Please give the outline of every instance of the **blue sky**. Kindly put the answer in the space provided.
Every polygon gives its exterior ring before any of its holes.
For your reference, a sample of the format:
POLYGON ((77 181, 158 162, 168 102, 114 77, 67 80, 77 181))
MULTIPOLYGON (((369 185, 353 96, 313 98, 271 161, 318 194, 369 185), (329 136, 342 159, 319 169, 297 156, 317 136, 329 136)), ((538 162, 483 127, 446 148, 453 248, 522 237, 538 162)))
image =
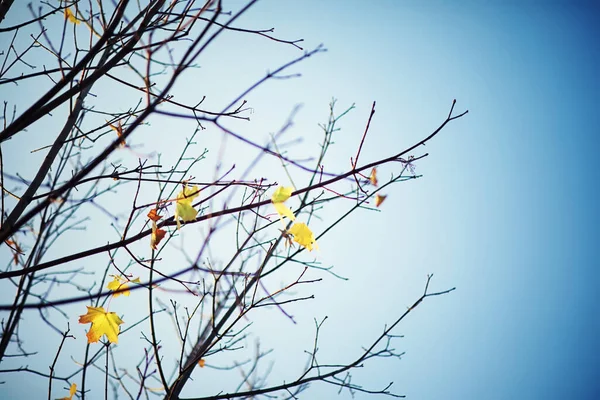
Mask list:
MULTIPOLYGON (((351 281, 335 288, 341 325, 358 337, 408 303, 421 289, 426 272, 435 272, 434 285, 439 288, 457 286, 457 292, 426 304, 399 331, 406 336, 399 345, 408 352, 401 365, 365 371, 364 376, 397 381, 401 392, 416 398, 524 398, 596 398, 600 394, 597 334, 600 328, 598 263, 593 253, 598 221, 595 154, 598 148, 598 109, 600 105, 599 48, 591 40, 599 35, 592 19, 598 10, 586 4, 497 4, 438 2, 417 5, 397 2, 378 2, 370 6, 310 3, 306 6, 273 10, 263 3, 264 18, 287 13, 285 32, 303 25, 307 43, 324 41, 330 52, 306 67, 305 80, 316 79, 306 95, 306 102, 331 95, 343 101, 357 102, 359 118, 366 119, 369 103, 377 99, 377 111, 367 148, 369 157, 422 136, 441 122, 453 97, 458 99, 457 109, 469 108, 469 114, 449 127, 426 148, 431 155, 417 169, 425 178, 395 187, 381 215, 357 216, 346 229, 368 217, 369 239, 363 251, 351 252, 335 263, 341 271, 348 267, 351 281), (385 294, 384 299, 370 301, 375 294, 385 294), (353 302, 346 299, 353 293, 361 293, 353 302)), ((358 139, 362 125, 358 123, 341 131, 358 139)))
MULTIPOLYGON (((326 121, 328 101, 335 96, 341 109, 355 103, 357 108, 342 120, 331 161, 332 169, 345 170, 357 147, 373 101, 378 104, 362 159, 364 163, 391 155, 428 135, 444 120, 453 99, 457 99, 456 111, 470 110, 466 116, 452 123, 422 150, 431 154, 416 165, 423 178, 392 187, 380 212, 357 213, 320 242, 319 260, 350 280, 329 279, 311 288, 317 299, 305 307, 291 306, 300 324, 295 326, 276 314, 258 315, 255 326, 264 346, 274 348, 275 369, 270 381, 289 380, 305 361, 302 351, 312 345, 312 319, 330 316, 323 335, 322 356, 330 362, 347 361, 421 294, 428 273, 434 273, 432 289, 458 288, 449 295, 426 300, 395 332, 403 336, 394 347, 407 353, 400 362, 375 362, 356 373, 356 382, 376 389, 394 380, 396 391, 414 399, 591 399, 600 397, 600 349, 597 339, 600 329, 597 247, 599 169, 596 164, 600 118, 600 49, 593 37, 600 37, 597 6, 580 2, 527 2, 523 4, 496 2, 412 2, 302 1, 261 1, 239 23, 253 28, 275 28, 275 34, 286 39, 303 38, 307 51, 323 42, 328 51, 292 68, 303 75, 298 79, 270 82, 247 98, 255 109, 248 132, 263 141, 283 123, 294 106, 302 103, 290 137, 303 137, 303 144, 293 151, 315 152, 320 135, 316 123, 326 121)), ((205 89, 213 105, 220 106, 267 71, 299 55, 300 51, 258 37, 223 36, 223 45, 212 47, 197 74, 184 81, 190 97, 205 89)), ((171 141, 175 131, 185 131, 187 126, 154 119, 149 129, 156 140, 171 141)), ((316 384, 306 398, 327 398, 336 391, 316 384)), ((230 141, 231 151, 222 161, 241 161, 242 152, 230 141)), ((11 394, 24 376, 14 376, 1 390, 11 394)), ((271 180, 286 179, 282 172, 271 172, 271 180)), ((392 172, 383 166, 381 176, 392 172)))

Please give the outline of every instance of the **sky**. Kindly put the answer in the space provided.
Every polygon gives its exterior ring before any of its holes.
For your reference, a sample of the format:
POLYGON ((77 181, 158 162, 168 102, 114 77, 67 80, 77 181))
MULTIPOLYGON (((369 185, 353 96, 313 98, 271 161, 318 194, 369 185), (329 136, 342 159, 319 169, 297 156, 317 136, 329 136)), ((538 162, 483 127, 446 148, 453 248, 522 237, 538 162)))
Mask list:
MULTIPOLYGON (((374 100, 377 108, 361 158, 364 163, 389 156, 427 136, 443 122, 455 98, 457 113, 469 109, 469 114, 451 123, 422 150, 430 155, 415 165, 420 179, 391 186, 380 212, 358 212, 321 240, 315 258, 349 280, 339 280, 321 272, 324 281, 301 293, 314 293, 315 301, 289 306, 299 324, 294 325, 277 312, 258 314, 253 326, 263 348, 273 348, 271 383, 291 380, 304 364, 314 336, 314 319, 328 318, 321 336, 321 363, 347 362, 422 294, 428 274, 434 273, 431 290, 457 289, 446 295, 427 299, 397 328, 394 348, 405 353, 401 360, 375 360, 356 372, 352 381, 376 390, 393 380, 395 392, 414 399, 591 399, 600 398, 600 325, 597 248, 598 205, 596 153, 599 148, 600 50, 593 38, 599 36, 596 4, 579 2, 529 2, 371 1, 287 1, 263 0, 238 21, 240 26, 275 29, 275 35, 288 40, 302 38, 305 51, 323 43, 327 50, 291 68, 302 77, 269 82, 246 97, 254 110, 247 132, 261 142, 281 126, 297 104, 301 105, 289 137, 303 139, 292 154, 315 154, 321 136, 317 123, 326 121, 330 99, 335 98, 340 111, 355 103, 355 108, 342 121, 330 161, 332 170, 343 171, 356 151, 374 100)), ((207 103, 218 108, 266 72, 302 54, 300 50, 261 38, 228 33, 208 52, 199 69, 182 82, 181 97, 208 93, 207 103)), ((163 147, 189 133, 189 124, 156 118, 146 128, 152 141, 163 147)), ((28 398, 20 388, 26 381, 43 395, 48 382, 33 376, 1 374, 0 398, 28 398)), ((206 369, 207 378, 197 375, 190 389, 209 392, 224 385, 215 369, 206 369)), ((248 155, 232 140, 218 162, 242 164, 248 155)), ((315 383, 303 396, 307 398, 333 398, 338 389, 315 383)), ((19 163, 18 151, 29 152, 31 143, 14 142, 5 164, 19 163)), ((265 163, 264 170, 274 182, 287 179, 277 165, 265 163)), ((22 94, 0 90, 0 99, 22 94)), ((381 167, 380 177, 391 175, 391 168, 381 167)), ((204 138, 199 147, 219 144, 204 138)), ((135 138, 143 153, 145 139, 135 138)), ((299 184, 308 177, 299 174, 294 177, 299 184)), ((167 161, 177 155, 164 150, 167 161)), ((337 398, 352 398, 345 390, 337 398)), ((370 397, 357 392, 357 400, 370 397)))

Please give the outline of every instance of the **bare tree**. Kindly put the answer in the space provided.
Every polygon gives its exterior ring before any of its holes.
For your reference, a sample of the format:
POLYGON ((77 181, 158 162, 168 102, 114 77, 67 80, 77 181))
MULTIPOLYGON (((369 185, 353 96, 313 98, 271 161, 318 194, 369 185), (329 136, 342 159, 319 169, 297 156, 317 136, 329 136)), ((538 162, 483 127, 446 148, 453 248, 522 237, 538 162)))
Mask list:
POLYGON ((17 6, 26 19, 12 25, 15 2, 2 0, 0 6, 1 67, 0 93, 4 93, 0 145, 1 224, 0 233, 6 262, 0 275, 2 324, 0 356, 4 381, 17 374, 31 374, 47 381, 49 399, 71 390, 70 396, 98 398, 100 388, 106 397, 181 399, 184 388, 196 399, 254 398, 260 395, 295 398, 313 382, 323 382, 349 391, 399 396, 388 387, 368 389, 351 381, 351 371, 373 359, 399 356, 392 344, 396 326, 425 299, 452 291, 429 291, 430 276, 424 284, 424 294, 395 318, 350 362, 322 364, 318 362, 319 334, 325 320, 315 321, 314 347, 307 349, 307 363, 300 374, 288 382, 268 383, 269 371, 257 372, 270 353, 263 342, 248 349, 251 322, 260 309, 272 309, 293 321, 287 307, 312 300, 311 285, 320 280, 340 278, 332 269, 321 267, 313 250, 321 239, 353 212, 373 212, 385 198, 386 186, 418 178, 413 167, 426 155, 420 149, 450 122, 467 113, 454 114, 454 101, 439 127, 418 142, 366 163, 360 157, 376 107, 373 102, 362 137, 343 174, 324 166, 340 121, 353 107, 338 111, 333 100, 325 123, 321 125, 321 144, 315 157, 294 154, 298 142, 289 139, 295 109, 276 133, 263 143, 247 130, 253 107, 244 100, 267 81, 295 77, 289 69, 324 50, 323 46, 304 51, 301 39, 289 40, 275 36, 272 29, 242 28, 237 21, 257 0, 247 2, 237 10, 228 10, 222 1, 43 1, 17 6), (226 32, 237 35, 240 41, 253 36, 298 50, 298 57, 257 78, 222 106, 209 106, 210 92, 191 100, 184 80, 200 75, 198 65, 226 32), (211 365, 226 376, 217 392, 207 394, 189 383, 194 371, 211 365), (24 336, 31 330, 57 344, 46 353, 30 352, 24 336), (163 143, 152 132, 152 125, 168 119, 179 121, 190 130, 162 135, 163 143), (219 155, 234 145, 244 163, 227 166, 219 155), (378 182, 377 169, 382 164, 394 164, 396 173, 386 182, 378 182), (86 339, 73 335, 73 324, 90 323, 86 339), (217 149, 198 150, 198 142, 210 135, 217 149), (13 365, 26 357, 35 367, 13 365), (217 150, 217 158, 208 158, 208 151, 217 150))

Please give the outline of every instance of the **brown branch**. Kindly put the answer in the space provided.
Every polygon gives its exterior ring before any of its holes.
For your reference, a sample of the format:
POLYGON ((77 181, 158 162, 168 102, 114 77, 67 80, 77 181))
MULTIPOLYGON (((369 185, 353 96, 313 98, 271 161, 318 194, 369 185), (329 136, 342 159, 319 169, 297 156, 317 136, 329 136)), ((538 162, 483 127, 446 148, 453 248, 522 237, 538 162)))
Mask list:
MULTIPOLYGON (((425 298, 447 294, 455 290, 455 288, 433 293, 428 293, 428 289, 430 281, 433 275, 428 276, 423 295, 418 299, 399 317, 377 337, 367 349, 351 363, 336 368, 332 371, 325 373, 317 373, 316 375, 308 377, 303 377, 295 381, 265 388, 252 390, 244 392, 230 393, 204 397, 184 398, 180 400, 221 400, 251 397, 290 389, 308 384, 317 381, 323 381, 350 370, 359 366, 367 359, 369 358, 374 348, 386 339, 394 328, 399 325, 401 321, 422 302, 425 298)), ((307 372, 310 372, 312 365, 307 372)))
MULTIPOLYGON (((150 235, 152 229, 148 229, 123 240, 81 252, 72 254, 43 263, 31 267, 13 271, 8 271, 0 273, 0 279, 19 276, 31 272, 42 270, 54 266, 108 251, 128 245, 150 235)), ((360 172, 386 163, 399 161, 402 156, 429 141, 435 136, 450 122, 465 115, 469 111, 466 111, 456 116, 449 117, 432 133, 424 139, 395 155, 373 162, 364 165, 358 168, 354 168, 342 174, 329 179, 295 191, 291 196, 296 196, 326 186, 344 179, 360 172)), ((271 200, 269 199, 258 202, 214 212, 209 214, 198 217, 195 221, 187 222, 186 224, 198 223, 218 216, 237 213, 258 208, 262 206, 270 204, 271 200)), ((169 218, 157 225, 160 228, 167 226, 176 226, 173 216, 169 218)))

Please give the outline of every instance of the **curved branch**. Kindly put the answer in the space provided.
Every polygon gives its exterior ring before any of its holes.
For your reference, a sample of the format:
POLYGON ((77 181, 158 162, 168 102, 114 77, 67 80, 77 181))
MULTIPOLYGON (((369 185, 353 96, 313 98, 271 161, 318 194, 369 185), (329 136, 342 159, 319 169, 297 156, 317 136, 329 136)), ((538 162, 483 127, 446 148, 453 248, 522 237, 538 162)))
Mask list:
MULTIPOLYGON (((0 279, 10 278, 45 269, 61 264, 80 259, 128 245, 150 235, 152 229, 148 229, 123 240, 63 257, 20 270, 8 271, 0 273, 0 279)), ((358 168, 353 168, 345 173, 332 178, 298 190, 292 193, 292 197, 303 193, 327 186, 361 172, 386 163, 398 161, 400 157, 431 140, 436 135, 450 122, 467 114, 468 110, 456 116, 451 116, 452 109, 449 116, 437 129, 424 139, 402 151, 392 156, 373 162, 364 165, 358 168)), ((198 217, 195 221, 187 222, 187 224, 198 223, 218 216, 237 213, 242 211, 251 210, 268 204, 272 201, 269 199, 262 201, 237 207, 222 210, 198 217)), ((158 225, 159 228, 176 225, 175 218, 171 217, 158 225)), ((453 110, 455 102, 451 105, 453 110)), ((51 200, 47 199, 43 202, 48 202, 51 200)))

